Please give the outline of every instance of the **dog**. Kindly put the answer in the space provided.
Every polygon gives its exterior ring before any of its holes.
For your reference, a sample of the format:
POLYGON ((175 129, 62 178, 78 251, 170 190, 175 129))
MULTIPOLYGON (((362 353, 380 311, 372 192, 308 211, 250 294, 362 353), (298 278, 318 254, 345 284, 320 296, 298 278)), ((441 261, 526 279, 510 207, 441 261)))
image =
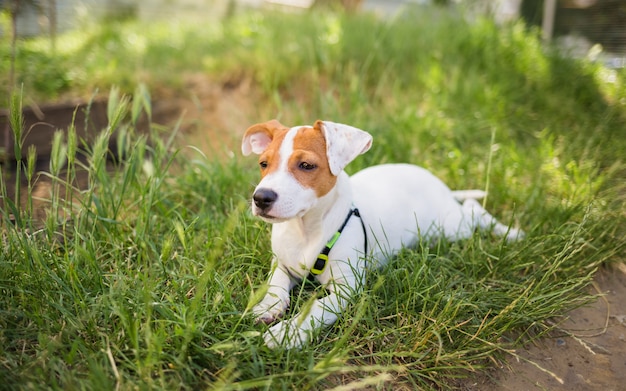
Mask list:
POLYGON ((318 120, 311 126, 288 127, 275 120, 249 126, 242 138, 242 154, 258 154, 261 178, 252 195, 252 214, 272 225, 271 243, 273 254, 272 265, 265 297, 250 310, 258 323, 273 324, 263 336, 267 347, 299 348, 307 343, 313 331, 334 323, 350 301, 362 288, 367 270, 381 267, 403 247, 414 247, 421 241, 431 242, 441 238, 451 241, 470 238, 477 229, 488 230, 509 240, 521 239, 523 232, 500 223, 476 201, 486 194, 478 190, 452 191, 440 180, 424 168, 408 164, 386 164, 369 167, 349 177, 344 169, 353 159, 369 150, 372 144, 372 137, 369 133, 348 125, 318 120), (326 288, 327 295, 316 299, 303 311, 288 319, 281 320, 289 306, 291 289, 306 278, 313 278, 326 288))

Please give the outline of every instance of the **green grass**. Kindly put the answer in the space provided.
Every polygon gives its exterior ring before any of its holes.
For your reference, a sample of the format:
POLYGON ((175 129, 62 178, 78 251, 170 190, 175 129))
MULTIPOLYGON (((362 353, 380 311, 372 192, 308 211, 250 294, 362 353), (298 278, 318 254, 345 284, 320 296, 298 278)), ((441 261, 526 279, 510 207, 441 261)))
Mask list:
MULTIPOLYGON (((522 242, 507 244, 486 234, 466 241, 404 251, 388 266, 369 276, 368 285, 335 326, 320 332, 310 345, 299 351, 267 350, 260 337, 266 326, 255 325, 247 313, 270 268, 269 226, 251 217, 246 203, 257 177, 255 162, 237 156, 219 160, 179 142, 156 126, 148 136, 133 129, 140 110, 151 110, 146 90, 138 90, 132 101, 114 89, 109 98, 109 126, 89 149, 84 160, 73 157, 80 143, 72 129, 56 138, 49 180, 52 185, 47 217, 39 223, 28 206, 14 204, 6 185, 35 175, 31 153, 18 166, 19 179, 3 171, 0 269, 0 389, 325 389, 343 385, 373 385, 385 389, 448 387, 455 378, 511 355, 514 347, 551 329, 551 321, 591 299, 585 288, 599 265, 624 260, 624 171, 626 96, 624 75, 592 64, 560 58, 541 46, 537 34, 518 25, 499 30, 486 21, 471 25, 459 17, 436 9, 422 9, 394 21, 379 21, 369 16, 246 14, 212 27, 128 23, 99 26, 59 38, 62 54, 50 54, 40 41, 25 42, 21 55, 25 65, 30 55, 49 56, 60 64, 53 70, 72 82, 62 87, 78 95, 113 84, 130 93, 141 80, 151 89, 178 88, 185 72, 206 72, 219 81, 248 76, 261 99, 255 109, 291 125, 321 118, 356 125, 374 134, 374 148, 349 166, 350 173, 374 163, 405 161, 427 166, 454 188, 488 188, 487 206, 501 221, 519 224, 529 235, 522 242), (123 161, 109 167, 106 148, 110 137, 122 137, 123 161), (85 187, 73 188, 77 174, 88 172, 85 187)), ((36 71, 20 65, 25 97, 52 97, 64 92, 53 85, 51 94, 28 82, 36 71)), ((305 306, 312 293, 310 288, 294 293, 294 307, 305 306)), ((32 188, 22 188, 32 205, 32 188)))

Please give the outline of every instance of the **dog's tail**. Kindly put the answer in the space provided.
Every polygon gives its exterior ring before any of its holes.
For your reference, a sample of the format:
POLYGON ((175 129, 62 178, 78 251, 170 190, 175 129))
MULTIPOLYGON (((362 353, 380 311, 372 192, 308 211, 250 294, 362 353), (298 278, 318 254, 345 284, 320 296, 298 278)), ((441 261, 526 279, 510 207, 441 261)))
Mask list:
POLYGON ((459 190, 455 191, 452 191, 452 195, 458 202, 462 202, 468 199, 480 200, 481 199, 485 198, 487 194, 485 191, 479 190, 459 190))

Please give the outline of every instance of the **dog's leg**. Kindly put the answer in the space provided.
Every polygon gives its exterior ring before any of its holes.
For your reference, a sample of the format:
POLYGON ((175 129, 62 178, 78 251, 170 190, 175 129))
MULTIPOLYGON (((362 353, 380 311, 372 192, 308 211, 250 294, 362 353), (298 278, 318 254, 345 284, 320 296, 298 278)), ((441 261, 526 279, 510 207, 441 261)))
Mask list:
POLYGON ((329 292, 329 294, 312 302, 310 306, 292 318, 284 320, 271 327, 264 335, 265 344, 272 349, 281 346, 288 349, 293 348, 299 348, 308 342, 311 336, 311 332, 326 326, 332 325, 338 318, 350 301, 361 288, 361 284, 357 283, 356 278, 352 276, 346 279, 331 281, 326 287, 329 292))
POLYGON ((479 190, 455 190, 457 191, 452 191, 452 195, 457 201, 462 203, 466 200, 471 199, 477 200, 485 198, 487 194, 485 191, 479 190))
POLYGON ((508 227, 498 221, 484 209, 480 203, 474 199, 468 198, 463 202, 462 206, 465 215, 471 222, 471 227, 478 228, 485 230, 490 230, 495 234, 501 237, 505 237, 507 241, 513 241, 521 239, 524 237, 524 232, 518 229, 512 227, 508 227))
POLYGON ((289 299, 290 291, 295 284, 294 279, 285 271, 279 266, 275 258, 272 262, 272 271, 268 283, 268 290, 262 301, 253 307, 252 312, 256 317, 256 322, 269 324, 282 317, 289 305, 289 299))

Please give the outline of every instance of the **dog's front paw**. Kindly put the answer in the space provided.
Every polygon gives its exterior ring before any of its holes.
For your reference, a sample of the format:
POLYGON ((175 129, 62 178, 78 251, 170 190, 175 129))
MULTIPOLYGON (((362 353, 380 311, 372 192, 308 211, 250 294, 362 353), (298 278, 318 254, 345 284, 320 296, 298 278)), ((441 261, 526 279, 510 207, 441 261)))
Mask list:
POLYGON ((288 319, 280 322, 270 328, 264 335, 264 342, 269 348, 274 349, 280 346, 286 349, 300 348, 308 342, 309 338, 309 331, 298 324, 297 319, 288 319))
POLYGON ((288 307, 289 303, 288 301, 284 301, 274 297, 268 295, 258 304, 253 307, 252 312, 256 317, 256 322, 259 323, 270 324, 282 317, 288 307))

